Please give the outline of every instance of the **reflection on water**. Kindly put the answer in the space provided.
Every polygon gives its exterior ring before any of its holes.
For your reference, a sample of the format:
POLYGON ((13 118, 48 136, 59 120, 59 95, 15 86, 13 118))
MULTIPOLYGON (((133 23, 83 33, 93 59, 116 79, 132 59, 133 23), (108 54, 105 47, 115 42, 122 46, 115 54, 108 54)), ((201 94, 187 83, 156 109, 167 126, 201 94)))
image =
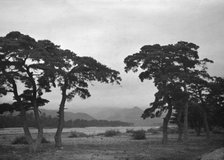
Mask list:
MULTIPOLYGON (((86 134, 92 135, 93 134, 104 133, 105 131, 113 129, 113 130, 117 130, 123 133, 126 132, 127 128, 129 131, 130 129, 137 130, 144 129, 142 130, 147 130, 151 128, 159 128, 157 127, 159 126, 155 127, 156 126, 150 127, 146 126, 148 127, 132 126, 128 126, 130 127, 95 127, 77 128, 65 128, 64 127, 63 132, 69 132, 73 131, 82 132, 86 134)), ((1 128, 0 131, 0 135, 5 134, 22 134, 24 133, 22 128, 1 128)), ((44 129, 44 133, 54 133, 56 132, 56 128, 53 128, 49 129, 44 129)), ((37 130, 34 128, 30 128, 30 132, 33 133, 37 133, 37 130)))

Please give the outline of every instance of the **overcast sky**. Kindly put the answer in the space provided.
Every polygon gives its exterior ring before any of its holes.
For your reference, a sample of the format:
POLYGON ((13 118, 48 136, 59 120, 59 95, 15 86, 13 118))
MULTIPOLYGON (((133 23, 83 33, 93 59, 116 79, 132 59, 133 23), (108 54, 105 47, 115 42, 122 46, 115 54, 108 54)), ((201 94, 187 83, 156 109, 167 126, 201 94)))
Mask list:
MULTIPOLYGON (((64 49, 69 49, 81 56, 90 56, 113 69, 120 71, 123 80, 121 85, 110 85, 96 84, 90 87, 91 99, 83 100, 77 97, 71 102, 67 104, 67 108, 106 107, 131 107, 138 106, 144 108, 148 107, 148 104, 154 100, 154 94, 156 91, 151 81, 140 82, 138 78, 138 74, 128 73, 124 73, 124 65, 123 61, 125 57, 139 51, 143 45, 152 44, 173 44, 181 40, 195 43, 200 46, 199 53, 200 58, 211 58, 215 63, 209 66, 209 73, 212 75, 223 76, 224 64, 224 0, 0 0, 0 36, 4 36, 11 31, 20 31, 21 33, 29 35, 37 40, 44 39, 48 39, 59 45, 64 49)), ((44 96, 51 101, 45 108, 54 109, 58 108, 60 100, 60 94, 56 88, 53 93, 44 96)))

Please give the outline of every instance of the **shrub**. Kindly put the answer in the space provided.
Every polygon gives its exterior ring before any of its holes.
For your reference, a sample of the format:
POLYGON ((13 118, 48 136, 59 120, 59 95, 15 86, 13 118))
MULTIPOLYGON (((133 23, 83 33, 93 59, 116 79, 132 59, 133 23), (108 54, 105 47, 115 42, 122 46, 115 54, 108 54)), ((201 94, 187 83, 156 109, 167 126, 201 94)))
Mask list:
POLYGON ((110 137, 115 136, 121 133, 119 132, 121 131, 115 130, 107 130, 104 134, 105 137, 110 137))
MULTIPOLYGON (((28 144, 28 143, 25 136, 19 136, 21 137, 17 137, 13 140, 12 144, 28 144)), ((41 143, 51 143, 47 140, 45 139, 47 138, 43 137, 41 143)))
POLYGON ((44 137, 43 136, 41 143, 50 143, 50 141, 49 141, 44 137))
POLYGON ((21 137, 17 137, 13 140, 12 144, 28 144, 27 140, 26 140, 25 136, 19 136, 21 137))
POLYGON ((133 131, 132 135, 133 139, 137 140, 146 139, 146 135, 144 130, 135 130, 137 131, 133 131))
POLYGON ((73 138, 84 137, 88 137, 90 136, 82 132, 71 131, 70 136, 69 134, 69 138, 73 138))

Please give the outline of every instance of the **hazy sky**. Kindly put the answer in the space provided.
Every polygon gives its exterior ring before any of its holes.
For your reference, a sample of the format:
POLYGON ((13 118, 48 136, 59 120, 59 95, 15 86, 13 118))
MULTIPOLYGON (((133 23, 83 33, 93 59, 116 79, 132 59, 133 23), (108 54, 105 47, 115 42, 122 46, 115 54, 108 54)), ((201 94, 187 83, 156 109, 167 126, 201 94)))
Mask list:
MULTIPOLYGON (((151 81, 140 82, 137 74, 130 73, 126 74, 124 71, 124 65, 123 61, 125 57, 139 51, 143 45, 152 44, 173 44, 180 40, 192 42, 200 46, 199 55, 201 58, 208 57, 216 62, 209 66, 209 72, 213 75, 224 76, 223 72, 224 64, 224 0, 0 0, 0 8, 1 12, 0 17, 0 36, 4 36, 11 31, 20 31, 21 33, 29 35, 37 40, 42 39, 48 39, 65 49, 69 49, 81 56, 90 56, 112 68, 120 71, 123 80, 120 86, 116 85, 110 85, 96 84, 90 87, 91 99, 83 100, 77 97, 71 102, 67 104, 67 108, 78 107, 76 108, 89 107, 130 107, 137 106, 145 108, 154 100, 154 94, 156 91, 151 81)), ((57 89, 54 92, 45 96, 51 101, 46 108, 54 109, 58 108, 60 100, 60 94, 57 89)))

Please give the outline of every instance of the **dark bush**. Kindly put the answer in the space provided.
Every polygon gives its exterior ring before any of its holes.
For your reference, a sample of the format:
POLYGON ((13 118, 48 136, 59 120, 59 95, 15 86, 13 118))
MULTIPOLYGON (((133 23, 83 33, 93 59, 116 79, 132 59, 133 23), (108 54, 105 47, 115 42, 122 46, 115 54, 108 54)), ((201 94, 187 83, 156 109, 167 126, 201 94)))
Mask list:
POLYGON ((121 133, 119 132, 121 131, 115 130, 107 130, 104 134, 105 137, 110 137, 115 136, 121 133))
POLYGON ((49 141, 44 137, 43 136, 41 143, 50 143, 50 141, 49 141))
POLYGON ((12 144, 28 144, 27 140, 26 140, 25 136, 20 136, 22 137, 17 137, 13 140, 12 144))
MULTIPOLYGON (((27 140, 26 140, 25 136, 19 136, 21 137, 17 137, 13 140, 12 144, 28 144, 27 140)), ((41 143, 51 143, 47 140, 45 140, 47 139, 43 137, 41 143)))
POLYGON ((133 139, 138 140, 146 139, 146 133, 145 135, 146 131, 142 130, 135 130, 137 131, 133 131, 132 136, 133 139))

